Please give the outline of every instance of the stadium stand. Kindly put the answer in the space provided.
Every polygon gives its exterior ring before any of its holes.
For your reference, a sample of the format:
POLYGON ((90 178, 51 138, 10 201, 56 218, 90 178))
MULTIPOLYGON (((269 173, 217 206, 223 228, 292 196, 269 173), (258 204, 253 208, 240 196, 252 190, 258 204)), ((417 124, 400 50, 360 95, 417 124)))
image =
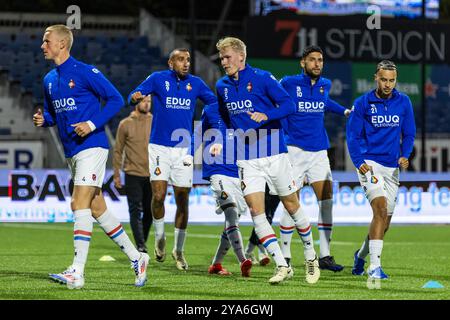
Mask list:
MULTIPOLYGON (((112 37, 97 35, 99 36, 77 36, 72 51, 72 55, 80 60, 94 65, 106 75, 124 97, 152 72, 166 68, 166 63, 161 54, 159 47, 149 46, 146 37, 132 37, 124 36, 112 37)), ((52 65, 44 60, 40 48, 41 43, 40 36, 34 34, 28 35, 9 33, 0 33, 0 68, 7 76, 8 81, 12 84, 12 91, 18 84, 21 96, 31 96, 33 105, 41 105, 43 101, 42 76, 51 69, 52 65)), ((111 124, 114 133, 121 116, 111 124)), ((129 110, 123 110, 124 115, 128 114, 129 110)))

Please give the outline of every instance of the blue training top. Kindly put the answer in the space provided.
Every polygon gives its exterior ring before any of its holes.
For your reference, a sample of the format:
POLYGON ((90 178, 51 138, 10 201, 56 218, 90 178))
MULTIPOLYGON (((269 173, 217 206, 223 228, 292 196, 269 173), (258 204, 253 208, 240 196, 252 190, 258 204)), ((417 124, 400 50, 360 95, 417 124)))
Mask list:
POLYGON ((331 87, 331 81, 323 77, 319 77, 313 86, 310 77, 303 73, 298 75, 284 77, 280 82, 294 101, 296 105, 296 112, 290 115, 282 121, 284 131, 287 144, 296 146, 307 151, 319 151, 328 149, 330 146, 326 130, 324 124, 324 115, 327 110, 344 116, 345 108, 336 102, 329 98, 329 94, 331 87))
POLYGON ((238 139, 238 151, 237 160, 247 159, 262 158, 287 152, 286 144, 284 139, 280 120, 290 114, 295 112, 295 105, 291 98, 275 78, 269 72, 254 68, 247 64, 245 68, 239 72, 239 79, 235 81, 232 77, 226 76, 218 80, 216 87, 218 98, 219 110, 224 121, 228 126, 236 130, 241 129, 241 130, 234 132, 238 139), (268 120, 258 123, 252 119, 247 112, 260 112, 267 115, 268 120))
POLYGON ((359 97, 355 101, 353 106, 354 110, 350 116, 347 125, 347 143, 350 156, 356 168, 358 168, 363 164, 365 159, 374 161, 384 166, 391 167, 398 167, 398 159, 401 157, 409 158, 413 148, 416 129, 412 105, 408 96, 393 89, 392 96, 388 99, 382 99, 377 97, 374 90, 359 97))
POLYGON ((44 127, 57 125, 61 141, 63 145, 66 158, 70 158, 83 150, 96 147, 110 149, 104 129, 104 125, 114 117, 124 105, 123 97, 112 84, 103 75, 99 70, 92 66, 81 62, 70 56, 65 62, 53 69, 43 79, 44 91, 44 127), (71 125, 76 123, 90 121, 95 125, 96 129, 85 137, 78 136, 71 125), (105 106, 101 108, 101 100, 105 101, 105 106))
POLYGON ((131 105, 131 97, 134 93, 139 91, 144 95, 152 94, 152 110, 153 118, 150 137, 150 143, 171 147, 189 147, 191 142, 192 128, 197 97, 206 104, 212 104, 217 102, 217 98, 208 86, 204 82, 201 78, 189 74, 183 78, 179 78, 176 72, 172 70, 167 70, 153 73, 134 90, 129 94, 128 101, 131 105))
POLYGON ((206 105, 202 114, 202 136, 204 140, 202 171, 203 179, 209 180, 212 175, 217 174, 228 176, 234 178, 239 178, 237 165, 235 163, 235 139, 233 134, 229 135, 225 126, 223 123, 219 113, 218 104, 206 105), (210 145, 215 143, 222 144, 223 148, 221 154, 218 156, 210 156, 209 151, 210 145), (226 146, 233 146, 231 150, 226 146))

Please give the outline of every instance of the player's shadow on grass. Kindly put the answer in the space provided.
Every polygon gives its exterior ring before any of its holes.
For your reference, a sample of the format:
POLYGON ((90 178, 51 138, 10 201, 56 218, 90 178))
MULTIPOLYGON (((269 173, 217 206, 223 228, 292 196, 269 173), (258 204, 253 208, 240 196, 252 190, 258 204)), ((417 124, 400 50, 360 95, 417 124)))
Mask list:
POLYGON ((3 300, 19 300, 17 299, 24 300, 55 300, 56 298, 52 295, 46 295, 41 293, 37 294, 27 293, 23 294, 11 293, 0 293, 0 299, 3 300))
POLYGON ((394 275, 395 277, 402 278, 410 278, 412 277, 420 279, 427 279, 439 281, 449 281, 450 283, 450 276, 438 275, 420 274, 411 274, 407 273, 409 274, 398 274, 394 275))
POLYGON ((23 277, 29 278, 42 280, 43 279, 48 279, 48 273, 36 272, 21 272, 10 270, 0 270, 0 278, 7 277, 21 277, 23 280, 23 277))

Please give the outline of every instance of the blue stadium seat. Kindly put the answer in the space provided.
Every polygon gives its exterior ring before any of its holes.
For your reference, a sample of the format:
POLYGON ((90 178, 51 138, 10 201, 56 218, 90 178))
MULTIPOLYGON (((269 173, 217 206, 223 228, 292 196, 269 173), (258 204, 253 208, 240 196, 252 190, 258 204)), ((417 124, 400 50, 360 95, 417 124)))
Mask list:
POLYGON ((124 64, 112 64, 110 67, 110 71, 112 76, 119 76, 123 77, 124 75, 128 74, 128 66, 124 64))
POLYGON ((149 54, 152 56, 156 57, 160 57, 161 55, 161 51, 159 47, 154 47, 154 46, 152 47, 148 47, 147 52, 149 54))
POLYGON ((34 86, 37 81, 36 80, 31 73, 27 73, 29 74, 24 75, 21 80, 21 84, 23 88, 27 91, 32 91, 33 86, 34 86))
MULTIPOLYGON (((89 64, 93 64, 107 76, 123 96, 125 100, 129 93, 156 69, 167 69, 167 59, 161 56, 161 50, 157 47, 150 47, 146 37, 135 37, 121 36, 112 38, 102 35, 97 36, 76 36, 71 52, 75 58, 89 64), (152 68, 153 64, 157 66, 152 68)), ((25 34, 0 33, 0 70, 7 70, 8 77, 20 84, 23 92, 31 92, 35 103, 43 104, 43 93, 42 80, 46 73, 55 67, 53 62, 44 59, 40 48, 42 44, 42 34, 29 35, 25 34)), ((130 106, 122 109, 109 125, 115 135, 120 120, 128 116, 132 109, 130 106)))
POLYGON ((33 85, 32 90, 32 94, 36 101, 39 102, 43 102, 43 95, 44 95, 42 83, 37 83, 33 85))
POLYGON ((3 51, 3 49, 0 53, 0 65, 5 67, 5 69, 8 69, 13 62, 14 58, 14 53, 11 51, 3 51))
POLYGON ((22 64, 28 66, 32 64, 34 64, 34 56, 33 52, 29 51, 21 51, 17 53, 16 59, 22 64))

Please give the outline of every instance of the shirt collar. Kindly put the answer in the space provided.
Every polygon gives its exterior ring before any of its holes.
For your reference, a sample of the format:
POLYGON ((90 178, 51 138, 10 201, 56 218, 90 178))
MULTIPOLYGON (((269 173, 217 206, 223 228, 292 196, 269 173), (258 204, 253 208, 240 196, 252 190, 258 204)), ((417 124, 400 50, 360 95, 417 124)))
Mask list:
MULTIPOLYGON (((300 74, 299 75, 302 81, 306 82, 304 83, 310 86, 313 84, 311 84, 311 80, 312 80, 310 76, 304 72, 303 72, 300 74)), ((316 80, 315 84, 317 84, 321 82, 322 78, 320 75, 316 80)))
POLYGON ((63 71, 69 69, 78 62, 77 61, 77 60, 72 57, 73 56, 68 56, 70 57, 63 63, 58 66, 56 66, 56 69, 59 71, 63 71))
POLYGON ((235 80, 232 76, 228 76, 228 80, 232 83, 234 84, 239 83, 242 81, 246 81, 244 80, 247 79, 251 73, 252 73, 253 69, 248 63, 246 63, 245 68, 239 71, 238 72, 239 76, 238 80, 235 80))
POLYGON ((176 78, 176 79, 185 80, 189 78, 191 78, 189 77, 191 76, 189 72, 184 78, 180 78, 176 72, 174 70, 170 69, 169 70, 170 74, 176 78))
POLYGON ((379 98, 376 94, 376 89, 375 89, 370 92, 369 93, 369 102, 375 102, 382 103, 393 100, 394 99, 399 95, 398 91, 394 88, 392 91, 392 95, 391 97, 387 99, 379 98))

